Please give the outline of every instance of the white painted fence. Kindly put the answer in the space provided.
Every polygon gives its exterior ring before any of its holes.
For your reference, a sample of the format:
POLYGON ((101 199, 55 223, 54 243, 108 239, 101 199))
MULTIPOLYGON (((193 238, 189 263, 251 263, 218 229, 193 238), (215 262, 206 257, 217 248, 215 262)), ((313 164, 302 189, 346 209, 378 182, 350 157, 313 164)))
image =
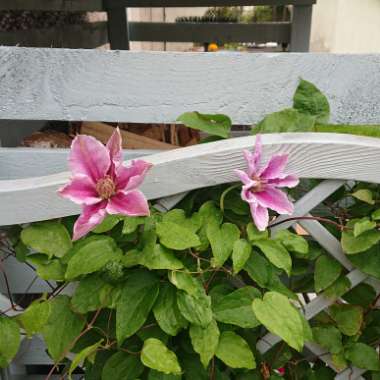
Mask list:
MULTIPOLYGON (((238 123, 256 122, 266 113, 275 111, 289 104, 293 91, 300 76, 312 81, 324 91, 331 101, 334 119, 341 122, 371 123, 379 121, 380 56, 342 56, 303 54, 174 54, 80 51, 10 48, 0 48, 0 119, 31 119, 127 121, 142 122, 173 122, 180 112, 195 110, 206 112, 226 112, 238 123)), ((286 152, 290 157, 288 169, 303 178, 326 179, 297 202, 294 215, 299 216, 310 215, 313 209, 348 180, 356 180, 380 183, 380 140, 356 136, 329 134, 289 134, 263 135, 264 158, 275 153, 286 152)), ((0 225, 24 223, 75 214, 79 211, 73 204, 56 196, 56 189, 68 180, 69 173, 64 171, 65 151, 14 150, 3 148, 0 152, 0 225)), ((145 156, 146 160, 154 164, 143 186, 143 190, 149 199, 166 197, 194 189, 237 180, 232 169, 245 167, 241 149, 253 147, 255 137, 244 137, 145 156)), ((349 271, 348 276, 353 287, 364 281, 369 281, 380 291, 379 284, 353 267, 342 251, 339 242, 317 221, 302 221, 301 225, 334 257, 349 271)), ((7 260, 10 284, 14 293, 23 293, 33 276, 22 264, 7 260)), ((15 362, 15 366, 49 362, 38 340, 23 343, 22 351, 15 362)), ((331 301, 319 296, 305 306, 305 317, 310 319, 330 305, 331 301)), ((279 341, 278 337, 269 334, 258 343, 258 349, 263 353, 279 341)), ((363 370, 350 368, 337 375, 335 379, 361 379, 363 370)), ((306 348, 315 353, 321 353, 320 347, 310 343, 306 348)), ((37 281, 30 290, 34 292, 44 290, 37 281)), ((174 204, 172 199, 161 202, 167 209, 174 204)), ((0 308, 5 307, 8 301, 0 296, 0 308)), ((143 154, 147 152, 126 152, 126 156, 143 154)), ((334 368, 329 357, 322 356, 327 364, 334 368)), ((290 224, 281 224, 281 228, 291 228, 290 224)), ((0 290, 4 293, 4 285, 0 283, 0 290)))

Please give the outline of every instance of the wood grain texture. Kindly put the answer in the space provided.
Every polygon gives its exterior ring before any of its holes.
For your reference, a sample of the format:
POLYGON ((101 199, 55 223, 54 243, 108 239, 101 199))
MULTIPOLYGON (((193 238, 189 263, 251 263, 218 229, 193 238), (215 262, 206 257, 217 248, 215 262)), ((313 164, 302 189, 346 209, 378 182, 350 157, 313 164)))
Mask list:
MULTIPOLYGON (((264 152, 263 162, 275 153, 288 153, 289 157, 288 171, 297 174, 302 178, 314 178, 356 180, 380 183, 380 167, 378 163, 380 155, 380 140, 376 139, 346 135, 322 134, 273 134, 263 136, 264 152)), ((242 153, 243 149, 251 149, 256 138, 249 136, 179 149, 156 154, 143 158, 154 165, 148 174, 142 188, 148 199, 156 199, 203 187, 237 181, 233 169, 238 168, 244 169, 246 165, 242 153)), ((68 181, 70 173, 66 172, 49 176, 0 181, 0 225, 8 225, 55 218, 79 213, 79 208, 71 202, 60 198, 56 193, 57 189, 68 181)))
POLYGON ((291 105, 293 94, 300 77, 312 81, 325 92, 330 101, 333 121, 351 123, 380 123, 379 95, 380 81, 380 55, 358 55, 298 54, 193 53, 106 51, 89 50, 37 49, 2 47, 0 51, 0 119, 67 120, 138 122, 153 123, 173 122, 183 112, 196 110, 207 113, 226 113, 238 124, 249 124, 257 122, 265 115, 291 105))

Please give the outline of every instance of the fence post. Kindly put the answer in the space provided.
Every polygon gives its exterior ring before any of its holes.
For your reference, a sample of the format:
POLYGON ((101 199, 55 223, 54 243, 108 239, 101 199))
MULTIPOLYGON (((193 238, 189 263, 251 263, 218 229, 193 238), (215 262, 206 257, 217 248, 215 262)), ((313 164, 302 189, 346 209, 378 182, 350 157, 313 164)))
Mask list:
POLYGON ((291 31, 291 37, 290 50, 293 52, 308 52, 309 50, 311 29, 312 13, 312 5, 294 5, 293 10, 292 22, 291 31))
POLYGON ((112 50, 129 50, 129 33, 128 28, 127 9, 126 7, 115 4, 113 0, 104 0, 104 8, 106 9, 108 18, 108 34, 110 45, 112 50))

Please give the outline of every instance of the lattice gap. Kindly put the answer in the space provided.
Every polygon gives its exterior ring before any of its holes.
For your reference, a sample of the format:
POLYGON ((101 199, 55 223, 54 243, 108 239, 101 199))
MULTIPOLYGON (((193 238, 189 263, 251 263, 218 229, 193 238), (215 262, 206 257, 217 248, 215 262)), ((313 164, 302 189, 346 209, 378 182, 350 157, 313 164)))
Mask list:
MULTIPOLYGON (((347 277, 351 284, 351 289, 363 282, 367 282, 376 289, 377 293, 380 293, 380 281, 374 279, 354 268, 342 250, 340 242, 323 226, 317 220, 306 220, 302 221, 292 221, 284 223, 272 228, 273 234, 283 229, 294 228, 298 224, 303 228, 332 256, 348 271, 347 277)), ((311 211, 338 189, 345 184, 345 181, 339 180, 324 180, 310 191, 301 197, 295 204, 295 209, 293 216, 301 217, 304 216, 312 216, 311 211)), ((24 340, 19 353, 14 363, 14 369, 25 363, 25 359, 42 364, 48 364, 53 363, 44 350, 44 344, 41 339, 36 338, 30 341, 24 340)), ((365 380, 362 376, 367 370, 352 367, 348 367, 340 373, 334 366, 330 354, 325 354, 326 350, 314 343, 306 343, 304 353, 306 354, 311 353, 316 355, 337 373, 335 380, 365 380)), ((312 293, 310 302, 304 305, 303 312, 307 320, 311 319, 334 303, 335 300, 326 298, 322 295, 316 296, 312 293)), ((257 348, 261 353, 265 353, 282 340, 278 336, 268 333, 258 341, 257 348)), ((165 198, 158 201, 155 207, 162 211, 166 211, 174 207, 184 196, 184 194, 180 194, 175 196, 165 198)), ((0 294, 0 307, 5 308, 10 305, 9 300, 4 296, 0 294)), ((287 216, 281 216, 275 221, 280 221, 289 217, 287 216)), ((14 312, 9 314, 14 316, 14 312)))

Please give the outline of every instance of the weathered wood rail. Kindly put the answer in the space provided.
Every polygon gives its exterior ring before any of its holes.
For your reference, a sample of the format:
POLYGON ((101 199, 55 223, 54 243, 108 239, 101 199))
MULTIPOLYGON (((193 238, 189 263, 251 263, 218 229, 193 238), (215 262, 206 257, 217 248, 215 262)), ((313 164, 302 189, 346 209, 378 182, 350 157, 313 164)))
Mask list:
MULTIPOLYGON (((380 55, 347 56, 343 55, 285 54, 254 55, 232 54, 227 55, 77 51, 48 49, 0 48, 0 119, 27 120, 88 120, 148 122, 173 122, 179 113, 196 109, 205 112, 227 112, 237 124, 256 123, 264 114, 286 107, 300 76, 312 81, 324 91, 330 99, 334 120, 340 122, 373 123, 380 121, 379 98, 380 76, 379 71, 380 55)), ((323 134, 275 134, 263 136, 264 159, 273 153, 286 152, 290 157, 288 169, 303 178, 326 179, 296 202, 294 216, 310 215, 315 207, 349 180, 356 180, 380 183, 380 140, 347 135, 323 134)), ((74 214, 79 211, 74 205, 59 198, 55 192, 68 178, 69 173, 64 170, 67 151, 52 151, 0 148, 0 225, 24 223, 74 214)), ((243 167, 242 149, 253 146, 254 137, 245 137, 154 154, 138 151, 125 151, 125 159, 142 155, 155 165, 147 177, 142 189, 150 199, 165 197, 193 189, 236 180, 232 169, 243 167)), ((352 287, 368 281, 380 292, 379 283, 353 267, 342 251, 339 241, 317 221, 302 221, 301 225, 337 260, 345 267, 352 287)), ((14 369, 23 371, 25 365, 50 363, 40 340, 23 341, 22 349, 14 364, 14 369)), ((23 293, 35 276, 30 269, 14 260, 6 260, 11 289, 16 293, 23 293)), ((330 305, 331 300, 318 296, 305 306, 305 317, 310 319, 330 305)), ((365 370, 349 368, 335 376, 338 380, 360 379, 365 370)), ((279 341, 279 337, 269 334, 256 347, 263 353, 279 341)), ((35 281, 28 291, 35 293, 48 290, 45 283, 35 281)), ((321 348, 309 343, 306 349, 317 354, 322 353, 321 348)), ((0 308, 6 309, 9 302, 4 296, 0 296, 0 308)), ((330 357, 322 356, 326 363, 337 371, 330 357)), ((0 291, 6 295, 5 286, 0 279, 0 291)), ((293 227, 292 223, 280 225, 277 229, 293 227)))

